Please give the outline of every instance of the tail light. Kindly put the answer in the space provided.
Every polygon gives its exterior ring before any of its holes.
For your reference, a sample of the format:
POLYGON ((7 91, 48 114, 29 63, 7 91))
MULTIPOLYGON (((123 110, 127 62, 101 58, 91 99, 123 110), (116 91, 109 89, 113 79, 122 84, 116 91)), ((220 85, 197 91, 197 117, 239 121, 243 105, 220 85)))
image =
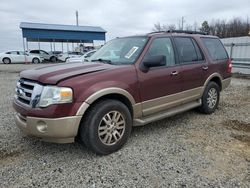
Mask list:
POLYGON ((228 61, 228 73, 232 73, 232 60, 230 58, 228 61))

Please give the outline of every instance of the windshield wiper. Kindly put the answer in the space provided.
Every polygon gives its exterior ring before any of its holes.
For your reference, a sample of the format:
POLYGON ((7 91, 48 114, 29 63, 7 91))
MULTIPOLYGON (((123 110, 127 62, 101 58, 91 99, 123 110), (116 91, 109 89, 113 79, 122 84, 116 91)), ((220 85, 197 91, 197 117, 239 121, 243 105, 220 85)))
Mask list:
POLYGON ((97 61, 109 64, 112 64, 112 61, 111 60, 99 58, 100 59, 95 59, 90 61, 93 62, 97 62, 97 61))

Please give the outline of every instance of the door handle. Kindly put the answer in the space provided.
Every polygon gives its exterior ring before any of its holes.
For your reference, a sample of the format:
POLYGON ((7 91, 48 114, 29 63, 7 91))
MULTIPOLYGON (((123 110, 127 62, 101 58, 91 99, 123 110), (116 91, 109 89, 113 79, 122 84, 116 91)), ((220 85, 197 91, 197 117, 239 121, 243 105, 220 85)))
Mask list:
POLYGON ((171 71, 171 76, 177 76, 179 73, 180 72, 174 71, 172 73, 171 71))
POLYGON ((204 66, 201 68, 205 71, 208 70, 208 66, 204 66))

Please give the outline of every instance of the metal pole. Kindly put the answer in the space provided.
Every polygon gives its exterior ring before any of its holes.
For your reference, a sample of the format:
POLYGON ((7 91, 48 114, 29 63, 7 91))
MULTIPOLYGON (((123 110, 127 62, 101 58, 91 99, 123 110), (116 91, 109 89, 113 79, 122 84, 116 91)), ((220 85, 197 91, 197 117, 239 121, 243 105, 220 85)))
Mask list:
POLYGON ((26 50, 29 51, 28 42, 26 39, 26 50))
POLYGON ((63 51, 63 41, 62 43, 62 53, 63 51))
POLYGON ((184 21, 185 23, 184 18, 183 16, 181 20, 182 30, 184 29, 184 21))
POLYGON ((231 43, 230 50, 230 59, 232 59, 233 52, 233 48, 235 44, 233 43, 231 43))
POLYGON ((40 41, 38 37, 38 45, 40 51, 40 41))
POLYGON ((67 54, 69 51, 68 40, 67 41, 67 54))
POLYGON ((53 39, 53 49, 55 52, 55 39, 53 39))
POLYGON ((52 48, 52 42, 50 42, 50 47, 52 52, 53 51, 52 48))
POLYGON ((78 15, 78 11, 76 11, 76 26, 79 26, 78 15))
POLYGON ((25 56, 24 54, 25 60, 25 65, 27 63, 26 58, 26 54, 25 50, 26 52, 25 47, 25 40, 23 36, 23 48, 24 52, 25 56))

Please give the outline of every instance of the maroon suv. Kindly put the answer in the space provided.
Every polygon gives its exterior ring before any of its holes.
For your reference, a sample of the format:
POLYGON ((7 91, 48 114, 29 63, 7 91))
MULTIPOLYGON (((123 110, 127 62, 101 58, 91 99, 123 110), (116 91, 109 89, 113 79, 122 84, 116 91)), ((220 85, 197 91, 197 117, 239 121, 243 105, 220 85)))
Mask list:
POLYGON ((220 92, 230 84, 231 72, 231 62, 223 46, 218 37, 198 33, 173 31, 169 32, 150 33, 146 35, 117 38, 107 43, 91 57, 91 62, 79 63, 69 63, 38 68, 21 72, 20 79, 17 83, 15 99, 13 105, 17 113, 15 117, 16 123, 24 132, 50 142, 65 143, 74 142, 76 136, 91 150, 99 154, 108 154, 121 148, 127 140, 133 126, 144 125, 176 114, 194 108, 199 108, 201 112, 208 114, 213 113, 217 107, 219 102, 220 92))

